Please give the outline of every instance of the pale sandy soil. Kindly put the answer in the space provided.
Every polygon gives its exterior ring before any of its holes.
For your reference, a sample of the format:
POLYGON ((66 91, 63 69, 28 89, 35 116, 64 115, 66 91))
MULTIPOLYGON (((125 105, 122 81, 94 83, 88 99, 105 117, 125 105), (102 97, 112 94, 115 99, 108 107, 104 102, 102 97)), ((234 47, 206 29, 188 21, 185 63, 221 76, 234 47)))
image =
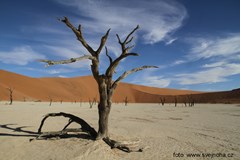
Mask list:
MULTIPOLYGON (((5 104, 5 102, 0 102, 0 159, 5 160, 95 160, 99 159, 104 160, 162 160, 179 159, 213 159, 236 160, 240 159, 240 105, 210 104, 198 104, 193 108, 180 106, 176 108, 172 105, 161 106, 157 104, 130 104, 126 107, 121 104, 114 104, 110 116, 110 136, 117 140, 132 140, 141 139, 141 146, 148 146, 150 148, 141 153, 125 153, 116 149, 110 149, 108 145, 101 141, 94 141, 75 137, 57 140, 35 140, 29 143, 29 139, 35 137, 30 133, 36 131, 43 116, 44 115, 51 112, 65 112, 74 114, 84 119, 96 128, 98 117, 96 106, 90 109, 87 103, 82 105, 69 103, 55 103, 49 108, 48 103, 28 102, 16 102, 11 106, 5 104), (222 157, 208 158, 203 158, 202 153, 218 154, 214 156, 222 156, 225 154, 233 157, 220 158, 222 157), (200 153, 201 157, 196 158, 186 156, 190 153, 200 153), (183 157, 174 157, 174 153, 181 153, 183 157), (18 127, 23 127, 24 132, 19 132, 18 127)), ((68 121, 63 118, 51 118, 46 122, 45 131, 56 131, 61 129, 68 121)), ((72 125, 73 128, 78 125, 72 125)))

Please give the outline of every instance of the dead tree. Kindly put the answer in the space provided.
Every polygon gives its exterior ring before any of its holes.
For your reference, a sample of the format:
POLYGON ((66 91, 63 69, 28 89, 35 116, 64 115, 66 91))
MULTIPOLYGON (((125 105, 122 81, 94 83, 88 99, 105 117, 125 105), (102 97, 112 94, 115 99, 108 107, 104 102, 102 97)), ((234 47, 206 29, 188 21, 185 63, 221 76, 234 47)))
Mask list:
POLYGON ((177 105, 177 96, 175 96, 174 98, 175 108, 177 105))
POLYGON ((193 96, 192 95, 188 95, 187 98, 188 98, 189 106, 189 107, 193 107, 195 102, 193 96))
POLYGON ((191 106, 194 106, 195 105, 195 101, 196 100, 192 99, 191 104, 191 106))
POLYGON ((82 105, 82 99, 80 99, 79 104, 80 102, 80 108, 82 105))
POLYGON ((47 97, 49 98, 49 106, 53 105, 52 104, 52 100, 51 96, 47 97))
MULTIPOLYGON (((112 97, 114 92, 120 81, 121 81, 125 78, 130 74, 149 68, 159 68, 155 66, 144 66, 136 68, 126 71, 121 75, 117 79, 113 80, 113 75, 117 67, 122 60, 128 57, 133 56, 138 56, 138 54, 130 51, 135 45, 129 45, 135 37, 132 36, 137 29, 139 29, 139 25, 135 28, 127 35, 125 39, 122 40, 118 34, 116 34, 117 40, 121 47, 121 52, 119 56, 114 60, 108 53, 108 49, 105 44, 109 36, 110 28, 101 39, 100 43, 97 49, 93 49, 88 43, 83 36, 81 24, 77 28, 73 26, 67 17, 62 18, 64 19, 58 19, 62 22, 73 31, 77 39, 86 50, 89 53, 80 57, 57 61, 51 60, 39 60, 48 64, 45 66, 50 66, 58 64, 67 64, 76 62, 87 59, 91 61, 91 70, 92 74, 98 85, 98 91, 100 99, 98 105, 98 113, 99 117, 98 124, 98 129, 97 134, 91 134, 92 137, 97 140, 101 139, 105 141, 109 145, 113 148, 118 148, 128 152, 133 151, 125 145, 110 139, 109 136, 108 124, 109 118, 109 114, 111 109, 112 103, 112 97), (105 45, 105 52, 105 53, 109 60, 109 65, 104 73, 99 72, 100 55, 105 45)), ((88 127, 87 127, 85 131, 88 132, 88 127)))
POLYGON ((165 102, 165 97, 160 97, 160 100, 163 107, 165 102))
POLYGON ((128 97, 126 96, 124 101, 125 105, 126 107, 128 103, 128 97))
POLYGON ((95 96, 93 100, 95 106, 97 104, 97 100, 95 96))
POLYGON ((94 100, 90 100, 89 98, 89 104, 91 109, 92 107, 95 102, 94 100))
POLYGON ((183 97, 183 102, 185 106, 186 108, 187 106, 187 98, 185 97, 183 97))
POLYGON ((9 105, 12 105, 13 101, 13 93, 14 89, 11 87, 7 88, 7 89, 9 92, 9 105))

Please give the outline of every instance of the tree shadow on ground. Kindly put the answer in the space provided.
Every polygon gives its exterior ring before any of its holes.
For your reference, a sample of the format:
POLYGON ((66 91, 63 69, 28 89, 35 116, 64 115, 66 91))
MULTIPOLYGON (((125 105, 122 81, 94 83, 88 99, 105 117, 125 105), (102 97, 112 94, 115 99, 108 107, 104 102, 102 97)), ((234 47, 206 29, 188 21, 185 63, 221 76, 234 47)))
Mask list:
MULTIPOLYGON (((18 125, 16 124, 0 124, 0 128, 2 128, 11 131, 15 133, 1 133, 0 131, 0 137, 2 136, 19 137, 33 137, 34 139, 38 137, 40 133, 32 131, 24 129, 25 128, 30 127, 32 126, 27 126, 13 127, 14 125, 18 125)), ((70 134, 62 134, 57 137, 59 139, 76 138, 78 138, 92 140, 92 137, 86 134, 80 133, 74 133, 70 134)), ((55 138, 56 140, 56 135, 53 136, 49 136, 48 139, 55 138)), ((32 138, 31 140, 33 140, 32 138)))
POLYGON ((20 133, 22 134, 18 134, 4 133, 0 133, 0 136, 8 136, 19 137, 17 136, 22 137, 35 137, 39 134, 36 132, 23 129, 24 128, 31 127, 29 126, 13 127, 11 126, 16 125, 18 124, 0 124, 0 128, 1 128, 15 132, 20 133), (23 134, 24 133, 26 134, 23 134))

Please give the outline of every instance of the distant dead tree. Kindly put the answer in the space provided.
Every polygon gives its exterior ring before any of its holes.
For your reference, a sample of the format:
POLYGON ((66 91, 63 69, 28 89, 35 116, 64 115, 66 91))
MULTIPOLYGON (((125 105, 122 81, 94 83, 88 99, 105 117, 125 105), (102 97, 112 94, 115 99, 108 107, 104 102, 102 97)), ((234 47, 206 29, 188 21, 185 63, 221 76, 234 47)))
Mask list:
POLYGON ((64 100, 60 100, 61 105, 63 101, 64 100))
POLYGON ((128 102, 128 97, 126 96, 124 100, 125 106, 127 106, 128 102))
POLYGON ((94 105, 98 104, 97 103, 97 98, 96 97, 98 96, 95 96, 93 100, 94 101, 94 105))
POLYGON ((26 97, 23 97, 23 101, 26 102, 26 97))
POLYGON ((9 92, 9 105, 12 105, 13 101, 13 93, 14 89, 12 87, 8 87, 7 89, 9 92))
POLYGON ((195 102, 193 96, 191 94, 187 96, 189 104, 190 107, 194 106, 195 102))
POLYGON ((160 97, 160 100, 163 107, 165 102, 165 97, 160 97))
MULTIPOLYGON (((47 63, 47 66, 50 66, 58 64, 67 64, 76 62, 87 59, 91 61, 91 68, 92 74, 97 83, 99 96, 98 111, 99 120, 98 123, 98 132, 95 131, 90 125, 86 125, 86 122, 81 120, 76 120, 76 116, 63 114, 62 112, 59 114, 52 114, 47 116, 62 116, 67 117, 76 122, 80 124, 85 129, 84 131, 90 134, 92 138, 97 140, 101 139, 105 141, 109 145, 113 148, 117 148, 129 152, 133 150, 125 145, 110 139, 109 137, 108 126, 109 114, 111 109, 112 103, 112 97, 114 92, 120 81, 121 81, 125 78, 130 74, 149 68, 159 68, 155 66, 144 66, 136 68, 126 71, 121 75, 117 79, 113 80, 113 75, 115 72, 117 67, 122 60, 128 57, 133 56, 138 56, 138 54, 130 51, 135 45, 129 45, 134 39, 133 35, 136 30, 139 29, 139 25, 135 28, 128 34, 127 34, 126 38, 122 40, 118 34, 116 34, 118 42, 121 48, 121 52, 117 58, 113 59, 108 53, 108 49, 105 45, 109 34, 110 28, 106 33, 101 39, 100 43, 97 49, 93 49, 88 43, 83 36, 81 24, 76 29, 72 24, 67 17, 63 17, 65 18, 59 20, 65 24, 65 25, 71 29, 83 47, 90 53, 77 58, 73 58, 66 60, 55 61, 51 60, 41 60, 39 61, 47 63), (100 73, 99 69, 100 59, 100 54, 105 46, 105 53, 108 58, 110 64, 109 65, 104 73, 100 73)), ((38 131, 41 133, 41 130, 38 131)))
POLYGON ((183 97, 183 102, 185 106, 186 108, 187 106, 187 98, 183 97))
POLYGON ((175 96, 174 98, 175 108, 177 105, 177 96, 175 96))
POLYGON ((93 100, 89 99, 89 104, 91 109, 92 107, 93 106, 95 102, 93 98, 93 100))
POLYGON ((82 99, 80 99, 79 104, 80 102, 80 108, 82 105, 82 99))
POLYGON ((53 100, 51 96, 47 97, 49 98, 49 106, 53 105, 52 104, 52 103, 53 100))
POLYGON ((97 98, 95 96, 93 99, 93 105, 96 105, 97 103, 97 98))

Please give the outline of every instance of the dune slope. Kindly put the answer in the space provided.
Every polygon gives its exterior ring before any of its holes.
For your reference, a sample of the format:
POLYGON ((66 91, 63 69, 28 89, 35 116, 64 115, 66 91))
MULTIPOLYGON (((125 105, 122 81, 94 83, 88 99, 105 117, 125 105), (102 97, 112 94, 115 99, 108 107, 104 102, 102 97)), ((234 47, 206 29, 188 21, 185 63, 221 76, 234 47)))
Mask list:
MULTIPOLYGON (((0 70, 0 100, 9 100, 9 92, 7 88, 11 88, 14 90, 13 95, 14 100, 23 101, 49 101, 50 97, 54 101, 67 101, 71 102, 78 101, 85 101, 93 100, 94 98, 98 99, 98 92, 97 85, 95 81, 92 76, 88 76, 69 78, 61 78, 57 77, 49 78, 33 78, 10 72, 2 70, 0 70)), ((239 90, 224 92, 205 93, 201 92, 186 90, 182 90, 162 88, 150 87, 144 86, 125 83, 120 83, 113 97, 113 102, 123 102, 126 96, 129 102, 146 103, 157 103, 160 101, 159 98, 161 96, 166 98, 166 102, 173 102, 176 95, 181 103, 185 98, 186 100, 186 95, 194 95, 196 101, 205 103, 209 102, 218 103, 216 102, 226 103, 230 102, 239 103, 240 101, 240 95, 239 90)))

